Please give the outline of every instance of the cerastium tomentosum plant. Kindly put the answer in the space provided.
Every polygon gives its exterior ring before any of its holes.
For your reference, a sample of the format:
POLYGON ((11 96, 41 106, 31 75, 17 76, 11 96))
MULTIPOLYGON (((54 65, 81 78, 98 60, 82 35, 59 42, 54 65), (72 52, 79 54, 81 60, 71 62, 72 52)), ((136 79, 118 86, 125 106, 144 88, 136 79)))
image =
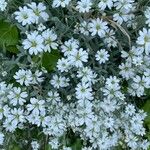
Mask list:
MULTIPOLYGON (((27 149, 40 150, 48 150, 52 149, 65 150, 69 150, 73 149, 80 150, 113 150, 120 149, 147 150, 150 144, 147 138, 147 130, 143 122, 147 115, 140 107, 139 100, 143 101, 147 95, 146 92, 150 87, 150 15, 149 17, 150 8, 147 3, 136 0, 55 0, 51 1, 47 0, 22 0, 19 2, 11 0, 0 0, 0 8, 2 19, 10 22, 18 28, 20 40, 14 50, 11 44, 7 45, 8 41, 7 39, 0 48, 7 51, 2 52, 0 88, 0 121, 1 125, 0 142, 2 148, 7 150, 12 149, 16 146, 19 149, 24 149, 24 145, 27 149), (143 12, 141 5, 145 8, 143 12)), ((0 36, 2 40, 4 36, 0 36)))

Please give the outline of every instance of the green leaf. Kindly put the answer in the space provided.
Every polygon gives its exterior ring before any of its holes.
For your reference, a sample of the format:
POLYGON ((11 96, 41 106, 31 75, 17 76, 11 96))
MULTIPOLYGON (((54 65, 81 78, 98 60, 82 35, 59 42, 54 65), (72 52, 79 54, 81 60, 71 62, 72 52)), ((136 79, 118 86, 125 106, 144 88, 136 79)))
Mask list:
POLYGON ((21 150, 19 146, 17 144, 13 143, 11 145, 10 144, 8 149, 11 150, 21 150))
POLYGON ((145 92, 146 95, 149 99, 150 97, 150 89, 146 89, 145 92))
POLYGON ((18 53, 18 50, 16 46, 14 45, 10 46, 8 46, 7 45, 6 50, 12 53, 18 53))
POLYGON ((3 45, 7 46, 14 45, 18 44, 19 39, 19 35, 17 27, 7 22, 5 22, 1 20, 0 21, 0 46, 4 46, 3 45))
POLYGON ((47 52, 43 54, 42 61, 42 66, 48 71, 52 71, 56 65, 57 62, 59 58, 61 58, 60 54, 58 50, 54 50, 50 53, 47 52))
POLYGON ((52 150, 50 145, 48 143, 45 147, 45 150, 52 150))
POLYGON ((145 118, 145 122, 149 127, 150 129, 150 100, 147 100, 147 101, 143 107, 143 109, 146 113, 147 111, 147 117, 145 118))
POLYGON ((82 143, 80 139, 77 139, 75 143, 73 144, 72 149, 75 150, 81 150, 82 148, 82 143))

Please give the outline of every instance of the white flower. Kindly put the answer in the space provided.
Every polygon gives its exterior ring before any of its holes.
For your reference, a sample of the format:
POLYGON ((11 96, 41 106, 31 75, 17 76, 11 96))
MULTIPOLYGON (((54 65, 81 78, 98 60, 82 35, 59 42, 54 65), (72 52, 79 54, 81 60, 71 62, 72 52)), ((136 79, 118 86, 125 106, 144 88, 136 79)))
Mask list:
POLYGON ((68 3, 72 0, 53 0, 52 7, 55 8, 56 6, 56 8, 60 6, 64 8, 65 7, 68 5, 70 4, 68 3))
POLYGON ((78 107, 77 112, 78 117, 74 119, 76 120, 76 125, 79 126, 83 125, 85 123, 88 127, 89 123, 91 123, 91 119, 94 118, 94 115, 92 111, 92 106, 91 102, 87 101, 89 100, 84 100, 82 99, 81 101, 81 99, 77 102, 79 103, 78 107))
POLYGON ((111 142, 108 137, 108 133, 106 132, 105 131, 102 135, 102 137, 98 139, 98 143, 97 141, 99 147, 103 150, 111 148, 110 147, 110 142, 111 142))
POLYGON ((32 73, 32 84, 37 84, 43 82, 44 78, 42 77, 41 77, 43 73, 44 72, 42 72, 38 70, 37 69, 33 75, 32 73))
POLYGON ((0 133, 0 145, 2 145, 4 141, 4 134, 2 133, 0 133))
POLYGON ((38 5, 34 2, 33 2, 30 4, 27 5, 33 10, 34 15, 35 23, 39 23, 39 20, 42 19, 45 21, 47 21, 49 17, 47 13, 45 12, 46 8, 46 5, 45 7, 43 3, 38 3, 38 5))
POLYGON ((20 123, 26 122, 25 121, 24 110, 20 108, 16 109, 18 108, 15 108, 11 110, 11 113, 8 117, 8 119, 10 119, 12 123, 12 124, 17 125, 20 123))
POLYGON ((39 143, 37 141, 33 141, 31 142, 32 150, 38 150, 40 147, 39 143))
POLYGON ((121 93, 120 88, 121 88, 119 84, 119 82, 120 80, 115 77, 117 76, 110 76, 110 77, 106 79, 106 83, 104 88, 101 90, 103 91, 105 96, 107 96, 108 99, 117 98, 122 99, 120 100, 124 100, 125 96, 124 98, 124 94, 121 93))
POLYGON ((96 81, 96 79, 95 79, 97 76, 98 75, 94 73, 91 69, 87 67, 82 67, 84 68, 80 68, 77 73, 77 77, 80 78, 82 78, 82 82, 84 82, 87 83, 85 82, 91 83, 95 83, 96 81))
POLYGON ((140 119, 140 122, 137 122, 137 119, 131 119, 131 131, 138 135, 142 135, 141 136, 145 135, 145 128, 143 127, 143 123, 140 119))
POLYGON ((105 124, 106 128, 110 128, 108 129, 113 130, 115 123, 115 122, 114 118, 110 117, 106 117, 104 121, 104 126, 105 124))
POLYGON ((133 56, 132 59, 133 62, 132 63, 136 66, 141 66, 143 63, 143 56, 133 56))
POLYGON ((127 11, 131 10, 133 6, 132 7, 132 3, 134 3, 134 0, 121 0, 117 1, 119 0, 114 0, 115 2, 114 6, 115 6, 117 10, 121 9, 121 11, 125 10, 124 11, 126 10, 127 11))
POLYGON ((147 140, 143 140, 141 144, 140 143, 140 147, 144 150, 147 150, 149 148, 150 144, 150 142, 146 139, 147 140))
POLYGON ((38 31, 42 31, 46 29, 46 28, 41 22, 38 26, 38 31))
POLYGON ((58 149, 60 145, 60 144, 57 138, 55 138, 49 141, 49 146, 50 144, 53 149, 58 149))
POLYGON ((106 62, 106 60, 107 62, 110 55, 108 53, 105 49, 102 49, 96 52, 98 53, 95 55, 97 61, 101 64, 106 62))
POLYGON ((85 100, 83 99, 93 100, 92 89, 93 88, 89 87, 89 84, 81 82, 82 83, 77 84, 77 87, 75 88, 76 90, 76 98, 79 100, 83 100, 81 99, 85 100))
POLYGON ((70 67, 68 59, 66 59, 62 58, 58 60, 57 63, 57 67, 59 71, 64 72, 68 72, 68 71, 70 67))
POLYGON ((19 7, 19 11, 16 11, 14 14, 16 15, 15 19, 20 23, 22 23, 23 26, 28 25, 29 25, 35 22, 35 21, 33 17, 33 12, 30 8, 29 10, 25 5, 22 9, 22 7, 19 7))
POLYGON ((79 29, 80 33, 81 33, 87 36, 89 35, 89 24, 85 21, 84 21, 79 25, 79 29))
POLYGON ((101 0, 98 5, 98 6, 100 9, 101 10, 105 10, 107 6, 110 10, 113 6, 113 0, 101 0))
POLYGON ((78 49, 80 50, 74 50, 70 52, 70 56, 68 58, 69 64, 73 66, 74 66, 78 67, 76 68, 83 67, 83 62, 87 62, 88 60, 88 53, 84 50, 83 49, 83 48, 78 49))
POLYGON ((148 55, 150 52, 150 29, 147 30, 146 28, 143 28, 143 31, 139 31, 139 36, 136 42, 138 44, 141 46, 144 46, 145 50, 145 53, 148 55))
POLYGON ((22 44, 23 44, 24 48, 24 49, 28 49, 29 50, 29 54, 31 55, 35 54, 36 55, 39 53, 43 52, 44 47, 43 42, 44 40, 42 36, 37 33, 39 32, 35 31, 30 34, 27 34, 27 39, 24 40, 22 44))
POLYGON ((18 87, 15 87, 11 90, 13 91, 10 91, 8 96, 6 97, 8 97, 10 101, 10 105, 11 104, 14 106, 18 105, 16 104, 23 105, 26 101, 26 99, 24 99, 28 96, 27 92, 22 92, 20 87, 16 88, 18 87))
POLYGON ((63 150, 72 150, 72 148, 70 147, 63 146, 63 150))
POLYGON ((42 36, 44 40, 44 51, 46 52, 48 52, 46 51, 51 52, 51 49, 57 49, 58 45, 56 41, 57 39, 57 35, 54 33, 55 32, 49 29, 48 29, 46 30, 43 32, 42 31, 42 36))
POLYGON ((28 70, 20 69, 19 71, 15 73, 14 77, 18 83, 22 84, 20 85, 26 84, 24 85, 29 86, 30 83, 31 85, 32 79, 32 74, 30 70, 28 70))
POLYGON ((66 129, 66 124, 64 118, 63 118, 61 113, 57 114, 53 116, 51 116, 51 119, 48 125, 48 127, 49 128, 45 129, 44 133, 47 134, 52 135, 56 137, 60 137, 65 133, 66 129))
POLYGON ((111 47, 112 46, 113 47, 117 47, 117 41, 115 36, 115 32, 113 30, 109 30, 109 28, 106 32, 106 35, 104 39, 104 44, 105 42, 106 46, 111 47))
POLYGON ((119 69, 122 70, 118 73, 121 74, 123 78, 127 78, 125 79, 127 80, 133 77, 135 73, 134 74, 134 69, 132 67, 131 63, 126 62, 125 65, 123 62, 120 66, 119 64, 119 69))
POLYGON ((92 147, 83 147, 82 150, 92 150, 92 147))
POLYGON ((90 31, 92 36, 96 35, 97 34, 100 36, 98 37, 102 37, 101 38, 105 36, 106 32, 107 28, 108 30, 107 23, 108 22, 103 21, 98 18, 97 19, 93 19, 89 24, 89 29, 90 27, 89 31, 90 31))
POLYGON ((4 77, 8 74, 6 71, 3 71, 2 74, 3 78, 4 77))
POLYGON ((79 42, 76 40, 72 38, 70 39, 69 40, 64 42, 65 43, 61 46, 61 50, 64 54, 64 56, 69 56, 72 50, 73 51, 78 50, 79 46, 79 42))
POLYGON ((127 6, 128 7, 126 4, 126 1, 122 0, 124 1, 123 7, 121 5, 121 10, 118 11, 120 12, 114 13, 113 18, 113 20, 117 22, 117 23, 121 25, 123 22, 127 22, 127 26, 128 26, 132 25, 133 27, 137 24, 132 24, 134 23, 133 19, 135 19, 135 15, 132 13, 131 12, 136 10, 134 9, 135 7, 129 4, 131 6, 128 6, 132 8, 128 9, 127 10, 124 6, 127 6))
POLYGON ((40 123, 40 118, 39 114, 35 113, 36 112, 31 112, 30 115, 29 114, 26 118, 29 122, 30 123, 35 125, 40 126, 41 122, 40 123))
POLYGON ((135 106, 131 104, 128 104, 125 109, 125 113, 130 116, 134 115, 136 111, 135 108, 135 106))
POLYGON ((118 77, 115 76, 110 76, 110 77, 106 79, 106 84, 108 87, 112 87, 114 88, 117 87, 115 88, 119 87, 119 84, 120 80, 116 78, 118 77))
POLYGON ((123 18, 123 14, 115 13, 113 16, 113 20, 117 22, 117 23, 121 25, 123 23, 124 19, 123 18))
POLYGON ((50 123, 51 117, 49 116, 45 116, 45 114, 40 114, 39 118, 37 120, 36 124, 39 128, 41 125, 44 129, 47 125, 48 127, 49 121, 50 123))
POLYGON ((70 84, 68 82, 70 81, 69 78, 61 77, 60 75, 60 77, 56 75, 55 74, 52 78, 52 80, 50 82, 55 88, 66 87, 70 84))
POLYGON ((136 150, 138 148, 137 141, 138 141, 137 137, 132 134, 130 134, 126 137, 125 141, 129 147, 133 149, 134 150, 136 150))
POLYGON ((57 103, 61 101, 60 97, 58 92, 55 92, 49 91, 48 94, 47 102, 57 103))
POLYGON ((27 105, 27 109, 28 111, 32 111, 32 113, 37 114, 41 113, 45 111, 45 101, 43 100, 39 100, 35 98, 31 98, 30 100, 30 104, 27 105))
POLYGON ((144 14, 146 18, 147 19, 145 23, 148 24, 149 28, 150 26, 150 14, 149 16, 150 12, 150 7, 148 7, 144 13, 144 14))
POLYGON ((133 84, 132 82, 131 86, 135 91, 138 97, 142 96, 143 94, 144 96, 144 92, 145 90, 143 89, 148 88, 150 88, 150 83, 149 79, 144 76, 141 77, 137 75, 133 78, 133 84))
POLYGON ((0 11, 4 11, 5 10, 7 6, 7 2, 4 0, 0 0, 0 11))
POLYGON ((108 99, 104 98, 103 102, 100 103, 100 107, 104 110, 104 112, 110 113, 116 111, 114 110, 118 109, 117 101, 114 99, 108 99))
POLYGON ((14 122, 13 123, 11 119, 6 119, 3 123, 3 127, 4 127, 6 131, 13 132, 14 132, 17 127, 17 123, 16 125, 14 122))
POLYGON ((2 112, 6 118, 10 113, 10 107, 8 105, 4 105, 3 108, 2 112))
POLYGON ((77 4, 76 9, 81 13, 89 12, 89 11, 91 8, 92 4, 91 0, 81 0, 77 2, 77 4))

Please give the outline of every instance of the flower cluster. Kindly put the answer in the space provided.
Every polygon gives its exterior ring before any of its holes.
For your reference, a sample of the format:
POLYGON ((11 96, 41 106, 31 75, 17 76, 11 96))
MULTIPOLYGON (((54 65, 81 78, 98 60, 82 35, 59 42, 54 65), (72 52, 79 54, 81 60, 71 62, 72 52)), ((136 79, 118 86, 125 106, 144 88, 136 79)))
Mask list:
MULTIPOLYGON (((135 31, 138 24, 138 18, 136 16, 139 6, 136 0, 81 0, 77 1, 65 0, 54 0, 51 2, 25 2, 10 17, 21 31, 20 33, 21 39, 18 45, 19 52, 10 58, 12 61, 4 61, 1 67, 3 67, 2 79, 0 79, 0 119, 1 124, 0 139, 0 144, 4 149, 7 144, 3 144, 9 134, 14 135, 19 132, 24 136, 20 140, 20 145, 25 145, 34 150, 47 149, 72 150, 72 139, 78 142, 80 146, 79 150, 94 150, 98 149, 103 150, 117 149, 148 150, 150 143, 146 137, 146 129, 144 125, 144 120, 148 115, 137 104, 136 100, 144 99, 147 96, 145 91, 150 90, 150 16, 149 18, 150 6, 143 13, 145 17, 144 25, 135 31)), ((4 12, 7 2, 2 0, 0 3, 0 10, 4 12)), ((5 54, 6 59, 10 54, 5 54)))
POLYGON ((57 43, 57 36, 53 30, 52 29, 48 29, 46 30, 41 33, 40 33, 37 31, 35 31, 31 33, 27 33, 27 38, 23 41, 22 45, 23 44, 24 49, 28 50, 30 55, 34 55, 33 54, 37 55, 39 53, 47 52, 51 52, 51 49, 57 49, 58 44, 57 43))
POLYGON ((15 19, 24 26, 26 25, 35 24, 33 23, 38 24, 40 22, 47 21, 49 17, 47 13, 45 12, 46 8, 47 7, 42 4, 44 3, 39 3, 38 6, 35 2, 31 2, 33 3, 26 5, 28 6, 20 7, 19 6, 19 11, 17 11, 13 14, 16 16, 15 19))
POLYGON ((27 70, 21 69, 19 70, 15 73, 14 78, 16 79, 16 83, 17 81, 20 85, 24 85, 23 84, 27 86, 29 86, 31 84, 38 84, 42 82, 43 81, 43 77, 40 76, 42 76, 42 72, 38 70, 35 71, 35 73, 32 73, 31 70, 27 70))

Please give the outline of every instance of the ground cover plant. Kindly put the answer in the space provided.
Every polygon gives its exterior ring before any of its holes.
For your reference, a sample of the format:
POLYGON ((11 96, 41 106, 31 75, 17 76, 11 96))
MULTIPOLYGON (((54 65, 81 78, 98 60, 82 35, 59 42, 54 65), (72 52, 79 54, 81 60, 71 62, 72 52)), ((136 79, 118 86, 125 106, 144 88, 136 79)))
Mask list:
POLYGON ((150 0, 44 0, 0 0, 0 95, 0 149, 3 150, 129 150, 150 150, 150 44, 150 0))

